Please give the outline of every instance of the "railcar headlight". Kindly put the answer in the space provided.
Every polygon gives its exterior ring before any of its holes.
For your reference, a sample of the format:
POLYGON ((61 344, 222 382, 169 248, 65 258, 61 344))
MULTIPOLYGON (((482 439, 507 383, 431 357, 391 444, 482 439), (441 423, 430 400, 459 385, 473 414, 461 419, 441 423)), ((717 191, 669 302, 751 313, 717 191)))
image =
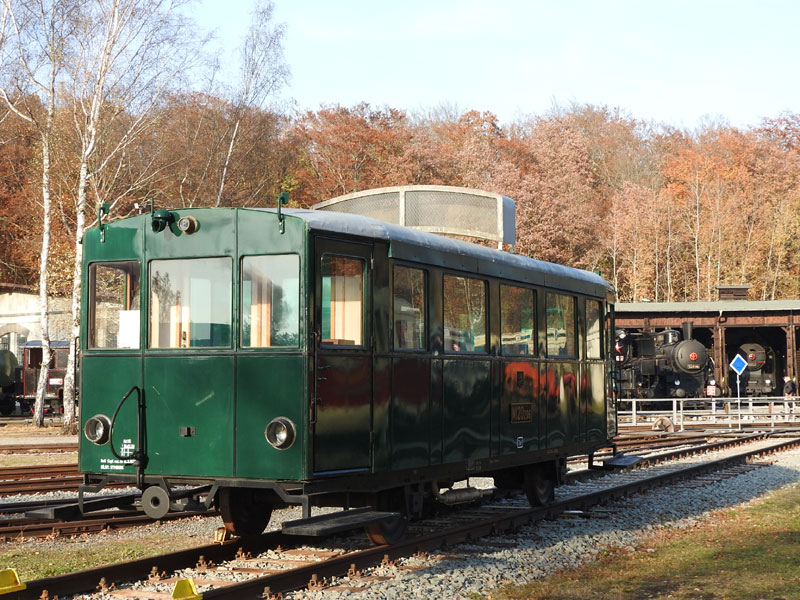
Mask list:
POLYGON ((177 225, 178 229, 184 233, 189 234, 194 233, 197 229, 198 225, 198 221, 194 217, 190 216, 185 216, 178 220, 177 225))
POLYGON ((771 385, 771 380, 768 378, 766 378, 765 381, 765 385, 771 385))
POLYGON ((96 415, 87 420, 84 427, 84 435, 89 441, 97 445, 102 445, 108 442, 109 438, 110 438, 111 426, 110 420, 105 415, 99 414, 101 415, 96 415))
POLYGON ((269 444, 278 449, 288 449, 294 442, 296 438, 296 429, 294 424, 290 419, 283 417, 277 417, 268 424, 265 430, 265 438, 269 444))

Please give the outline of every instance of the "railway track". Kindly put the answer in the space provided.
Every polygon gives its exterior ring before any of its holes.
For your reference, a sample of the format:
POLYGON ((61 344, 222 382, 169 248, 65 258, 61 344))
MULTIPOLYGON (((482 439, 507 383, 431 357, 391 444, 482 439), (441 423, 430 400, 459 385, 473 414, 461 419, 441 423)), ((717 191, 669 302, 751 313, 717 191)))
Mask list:
POLYGON ((0 496, 14 494, 59 491, 77 491, 77 487, 83 480, 82 476, 78 473, 76 464, 47 465, 18 467, 8 467, 0 468, 0 496))
MULTIPOLYGON (((169 597, 168 590, 179 580, 164 573, 181 569, 180 578, 190 577, 202 590, 202 598, 271 598, 275 594, 303 588, 315 589, 330 586, 330 578, 350 576, 353 581, 358 580, 362 569, 399 558, 425 552, 494 533, 510 531, 527 524, 571 512, 586 512, 596 505, 646 490, 685 481, 690 485, 709 485, 721 478, 733 477, 750 468, 747 464, 752 459, 799 446, 800 436, 781 440, 769 440, 762 437, 738 441, 756 446, 723 458, 703 456, 690 465, 669 463, 648 469, 636 469, 595 480, 573 492, 568 491, 558 502, 541 508, 529 508, 521 499, 477 506, 419 522, 410 528, 408 540, 395 545, 363 548, 350 541, 342 549, 330 550, 308 549, 301 546, 306 540, 284 536, 277 531, 251 540, 235 540, 76 573, 29 582, 25 590, 10 594, 8 598, 38 598, 104 589, 114 597, 129 597, 159 599, 169 597), (136 580, 133 591, 122 589, 118 582, 136 580), (118 589, 111 589, 113 581, 118 589)), ((726 443, 720 442, 703 449, 707 454, 721 449, 726 443)))
POLYGON ((28 454, 51 453, 57 453, 78 452, 78 443, 74 442, 58 443, 33 445, 29 444, 0 444, 0 454, 28 454))
MULTIPOLYGON (((106 511, 94 513, 88 517, 76 520, 66 521, 57 521, 33 518, 24 518, 0 520, 0 541, 18 541, 28 538, 71 536, 135 527, 154 523, 153 519, 136 510, 127 511, 106 511)), ((198 515, 211 516, 215 512, 211 511, 204 513, 172 513, 165 516, 163 520, 174 520, 198 515)))

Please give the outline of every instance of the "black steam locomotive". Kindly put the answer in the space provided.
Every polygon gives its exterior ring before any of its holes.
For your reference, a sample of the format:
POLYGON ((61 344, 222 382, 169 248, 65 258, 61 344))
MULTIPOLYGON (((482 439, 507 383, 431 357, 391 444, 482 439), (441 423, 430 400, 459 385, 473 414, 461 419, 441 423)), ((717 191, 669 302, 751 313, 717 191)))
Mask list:
MULTIPOLYGON (((728 349, 728 356, 732 357, 738 353, 747 361, 747 366, 740 377, 740 392, 742 396, 772 396, 781 393, 777 373, 777 368, 775 352, 769 345, 753 342, 748 342, 728 349)), ((731 385, 734 396, 736 392, 736 379, 734 375, 731 379, 731 385)))
POLYGON ((618 378, 618 391, 621 398, 697 398, 719 394, 713 375, 713 363, 705 346, 700 341, 693 339, 692 322, 685 322, 682 331, 667 329, 657 333, 641 332, 627 332, 621 329, 617 332, 616 355, 618 378))

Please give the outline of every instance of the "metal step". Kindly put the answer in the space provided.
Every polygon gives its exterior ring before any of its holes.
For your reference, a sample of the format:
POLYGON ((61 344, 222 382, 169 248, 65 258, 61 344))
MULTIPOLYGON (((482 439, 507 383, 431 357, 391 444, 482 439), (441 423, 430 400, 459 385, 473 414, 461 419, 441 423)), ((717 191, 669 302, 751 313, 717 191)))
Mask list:
POLYGON ((400 513, 377 511, 369 507, 364 507, 331 513, 308 518, 284 522, 282 526, 282 533, 289 535, 297 535, 319 537, 360 528, 373 523, 400 517, 400 513))
POLYGON ((627 468, 635 465, 642 461, 644 457, 633 455, 619 454, 603 461, 602 469, 618 469, 627 468))
MULTIPOLYGON (((77 502, 72 502, 42 508, 25 512, 25 516, 30 518, 51 519, 75 519, 81 516, 80 506, 77 502)), ((86 499, 83 503, 84 513, 92 511, 109 509, 132 504, 140 497, 139 492, 120 495, 113 495, 92 499, 86 499)))

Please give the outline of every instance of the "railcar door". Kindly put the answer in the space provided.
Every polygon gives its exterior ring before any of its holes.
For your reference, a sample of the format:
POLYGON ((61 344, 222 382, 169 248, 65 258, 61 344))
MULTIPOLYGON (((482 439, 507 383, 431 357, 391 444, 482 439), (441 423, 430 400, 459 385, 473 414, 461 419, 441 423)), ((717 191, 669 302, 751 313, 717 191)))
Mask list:
MULTIPOLYGON (((109 260, 94 262, 86 269, 87 291, 84 297, 85 313, 81 370, 80 412, 83 423, 97 414, 111 419, 121 398, 142 387, 141 302, 141 263, 137 260, 119 260, 112 254, 109 260)), ((91 444, 84 435, 80 436, 80 471, 93 473, 132 474, 135 470, 129 457, 138 445, 137 426, 137 398, 134 394, 131 400, 119 406, 111 442, 117 455, 112 455, 108 445, 91 444)))
POLYGON ((159 258, 149 261, 147 350, 144 359, 144 392, 146 400, 148 470, 150 474, 176 474, 229 477, 233 475, 233 387, 234 361, 232 347, 232 301, 233 261, 228 255, 192 258, 159 258))
POLYGON ((313 468, 314 473, 368 469, 370 457, 370 437, 372 386, 372 321, 371 317, 372 245, 346 242, 318 237, 315 243, 315 315, 314 322, 315 352, 312 388, 313 468))

